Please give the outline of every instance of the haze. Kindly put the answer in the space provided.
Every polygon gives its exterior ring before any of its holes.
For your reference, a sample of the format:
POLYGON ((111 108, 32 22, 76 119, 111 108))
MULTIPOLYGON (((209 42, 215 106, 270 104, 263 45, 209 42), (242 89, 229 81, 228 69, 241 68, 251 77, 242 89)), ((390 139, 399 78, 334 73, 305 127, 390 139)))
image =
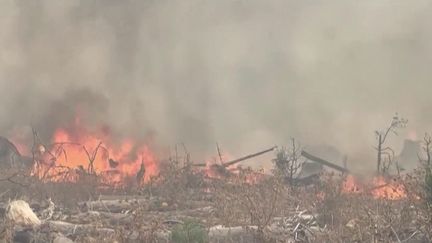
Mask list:
POLYGON ((197 161, 215 152, 215 142, 219 143, 225 151, 235 156, 257 151, 275 145, 286 145, 293 136, 306 145, 327 144, 336 147, 356 163, 373 160, 374 131, 385 127, 396 112, 409 120, 409 127, 391 141, 399 149, 405 137, 420 138, 424 132, 430 131, 432 98, 430 94, 432 71, 430 64, 432 60, 432 6, 430 1, 415 0, 317 1, 238 0, 136 1, 13 1, 5 0, 0 3, 0 133, 6 136, 19 132, 24 137, 29 136, 30 126, 35 127, 47 140, 55 128, 72 121, 78 106, 83 120, 90 126, 108 124, 116 136, 146 139, 151 136, 159 146, 167 147, 184 142, 197 161))

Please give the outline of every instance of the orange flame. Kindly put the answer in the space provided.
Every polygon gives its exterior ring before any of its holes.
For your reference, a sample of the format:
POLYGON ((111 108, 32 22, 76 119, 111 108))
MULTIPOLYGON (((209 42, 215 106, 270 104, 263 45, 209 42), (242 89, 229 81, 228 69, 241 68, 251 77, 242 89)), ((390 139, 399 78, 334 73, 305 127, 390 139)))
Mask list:
POLYGON ((359 193, 363 191, 363 189, 359 182, 357 181, 355 177, 351 175, 347 175, 344 181, 343 182, 343 186, 342 188, 343 192, 348 193, 359 193))
POLYGON ((87 129, 81 124, 80 119, 76 119, 74 125, 68 128, 60 128, 55 131, 52 139, 53 145, 48 148, 41 147, 37 153, 36 160, 38 167, 33 170, 33 173, 41 178, 57 181, 59 180, 76 181, 79 171, 95 174, 100 176, 110 184, 122 184, 126 178, 136 177, 138 185, 150 179, 150 176, 157 174, 158 170, 155 156, 147 145, 137 143, 131 139, 125 139, 119 143, 115 143, 104 129, 94 132, 87 129), (60 177, 56 175, 64 175, 67 170, 69 175, 65 177, 60 177))
MULTIPOLYGON (((390 180, 380 176, 372 179, 371 184, 368 188, 371 188, 368 190, 375 199, 399 200, 406 197, 406 192, 404 186, 400 183, 394 180, 390 180)), ((365 191, 366 186, 362 184, 352 175, 348 175, 345 179, 343 183, 342 190, 345 193, 360 193, 365 191)))
POLYGON ((373 184, 375 185, 375 189, 372 190, 372 194, 374 198, 383 198, 393 200, 397 200, 407 197, 406 193, 405 188, 402 184, 395 181, 390 181, 390 182, 383 177, 375 177, 373 180, 373 184))
POLYGON ((264 171, 256 171, 249 168, 244 168, 237 164, 230 165, 226 167, 222 164, 234 159, 235 157, 228 153, 224 152, 223 154, 220 154, 220 157, 213 157, 205 161, 206 166, 204 170, 205 175, 209 178, 218 179, 227 179, 232 176, 236 179, 240 179, 244 182, 250 184, 256 184, 266 178, 264 171))

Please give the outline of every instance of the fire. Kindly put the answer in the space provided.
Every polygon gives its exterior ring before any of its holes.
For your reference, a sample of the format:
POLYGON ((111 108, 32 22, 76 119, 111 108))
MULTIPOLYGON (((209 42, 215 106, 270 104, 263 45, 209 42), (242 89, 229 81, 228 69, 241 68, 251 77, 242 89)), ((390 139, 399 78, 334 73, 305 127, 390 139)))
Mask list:
POLYGON ((253 172, 248 174, 245 176, 245 182, 249 184, 256 184, 265 179, 266 177, 267 176, 263 173, 257 172, 253 172))
POLYGON ((398 200, 406 197, 406 192, 404 186, 400 183, 395 180, 386 179, 385 177, 381 176, 374 177, 371 182, 369 186, 363 184, 352 175, 348 175, 343 182, 342 191, 345 193, 359 193, 367 191, 376 199, 381 199, 398 200), (368 188, 368 190, 365 189, 368 188))
POLYGON ((390 182, 383 177, 375 177, 373 180, 373 184, 375 185, 374 190, 373 188, 371 192, 374 198, 384 198, 394 200, 396 200, 404 198, 408 195, 406 195, 405 187, 401 184, 394 180, 390 181, 390 182))
POLYGON ((138 143, 132 139, 125 139, 120 142, 115 142, 104 127, 95 131, 91 131, 81 124, 80 119, 76 119, 72 126, 64 128, 58 128, 54 133, 52 140, 52 144, 49 148, 41 147, 36 153, 35 159, 37 163, 33 173, 41 178, 56 181, 60 180, 73 181, 77 179, 80 172, 99 176, 110 184, 122 184, 126 178, 135 178, 136 182, 140 184, 146 181, 153 175, 157 174, 158 170, 155 156, 147 145, 138 143))
POLYGON ((226 168, 223 164, 224 162, 229 161, 234 158, 232 155, 224 151, 224 153, 220 153, 219 156, 213 156, 205 161, 205 165, 204 172, 205 173, 207 177, 217 179, 222 179, 226 177, 231 174, 238 172, 237 168, 238 167, 234 165, 226 166, 226 168))
POLYGON ((359 193, 363 191, 363 190, 362 186, 358 182, 355 177, 351 175, 347 175, 344 181, 343 182, 343 192, 350 193, 359 193))
MULTIPOLYGON (((250 184, 256 184, 266 178, 266 176, 263 170, 256 171, 250 168, 244 168, 238 165, 234 165, 224 166, 223 163, 215 161, 218 160, 214 158, 210 160, 207 160, 205 169, 204 170, 205 175, 209 178, 218 179, 232 179, 239 180, 239 179, 243 182, 250 184)), ((228 161, 227 156, 222 154, 223 161, 228 161)), ((229 158, 233 158, 231 155, 229 158)))

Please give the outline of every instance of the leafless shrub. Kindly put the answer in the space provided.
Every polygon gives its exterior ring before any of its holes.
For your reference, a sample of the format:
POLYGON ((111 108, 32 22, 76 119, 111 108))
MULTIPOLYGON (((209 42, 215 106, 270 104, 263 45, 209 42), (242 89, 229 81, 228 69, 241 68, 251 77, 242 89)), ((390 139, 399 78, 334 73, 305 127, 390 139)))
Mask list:
POLYGON ((275 178, 271 178, 260 182, 256 184, 252 184, 244 182, 230 183, 222 183, 215 186, 215 215, 220 219, 222 224, 226 226, 248 226, 253 225, 258 227, 257 236, 259 239, 264 240, 270 238, 265 233, 265 229, 270 224, 272 219, 278 215, 282 215, 284 211, 294 208, 294 201, 288 200, 289 196, 289 191, 287 187, 283 185, 281 181, 275 178))
POLYGON ((389 169, 392 164, 394 157, 394 150, 390 147, 386 145, 387 138, 390 133, 397 135, 397 131, 398 129, 406 127, 408 120, 400 117, 397 113, 393 118, 389 126, 383 130, 375 131, 377 142, 377 147, 375 147, 377 154, 377 174, 383 174, 387 173, 389 169))
POLYGON ((12 222, 10 221, 2 221, 4 222, 0 223, 0 242, 13 242, 14 232, 14 226, 12 222))
POLYGON ((292 138, 290 147, 286 148, 282 148, 277 151, 276 157, 273 161, 275 168, 274 173, 287 179, 287 180, 292 186, 294 177, 302 166, 305 161, 301 156, 301 146, 296 142, 294 138, 292 138))
POLYGON ((184 202, 197 190, 203 189, 205 183, 203 173, 198 171, 195 171, 190 162, 184 163, 180 163, 176 159, 172 159, 160 163, 159 170, 160 172, 158 176, 153 178, 150 184, 146 185, 146 189, 152 193, 152 195, 156 195, 167 199, 170 203, 174 203, 178 204, 184 202))
POLYGON ((319 213, 320 211, 320 221, 322 225, 327 225, 332 227, 341 223, 345 220, 343 213, 340 209, 342 208, 345 201, 342 185, 343 185, 343 177, 334 173, 325 173, 321 175, 321 183, 318 185, 316 185, 316 197, 318 198, 316 206, 319 213))
POLYGON ((316 209, 320 216, 320 223, 328 229, 321 237, 320 240, 326 242, 403 242, 408 239, 414 238, 423 240, 430 239, 427 232, 430 230, 427 222, 430 218, 428 213, 419 199, 417 191, 410 191, 410 188, 420 188, 418 183, 414 183, 410 186, 409 177, 400 178, 407 189, 405 198, 399 200, 379 199, 373 198, 366 190, 355 193, 344 193, 341 187, 341 179, 330 174, 322 178, 322 184, 320 188, 322 195, 318 201, 316 209))

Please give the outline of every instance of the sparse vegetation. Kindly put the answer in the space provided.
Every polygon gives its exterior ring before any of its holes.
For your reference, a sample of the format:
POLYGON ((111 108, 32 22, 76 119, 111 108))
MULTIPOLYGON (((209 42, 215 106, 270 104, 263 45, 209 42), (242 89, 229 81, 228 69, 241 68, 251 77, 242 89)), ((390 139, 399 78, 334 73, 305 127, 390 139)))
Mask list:
POLYGON ((171 234, 171 238, 173 242, 174 243, 204 243, 208 241, 208 238, 206 230, 203 226, 196 222, 192 221, 189 220, 175 227, 174 228, 171 234))
POLYGON ((425 158, 420 158, 421 163, 422 162, 424 173, 424 182, 425 196, 428 203, 432 206, 432 167, 431 160, 432 144, 432 140, 431 136, 427 133, 426 133, 423 140, 423 151, 424 149, 425 158))
MULTIPOLYGON (((286 237, 311 242, 395 242, 413 239, 430 240, 432 235, 430 223, 432 218, 428 196, 427 167, 410 176, 403 177, 408 193, 403 200, 374 199, 367 191, 356 193, 344 193, 342 186, 344 177, 333 173, 323 174, 319 185, 296 187, 294 191, 279 177, 270 177, 249 183, 247 177, 254 175, 251 171, 246 170, 228 180, 206 179, 204 174, 181 167, 175 169, 168 167, 160 173, 164 178, 159 178, 152 186, 153 193, 150 198, 147 190, 129 192, 130 195, 141 193, 142 199, 135 205, 132 201, 128 211, 119 211, 125 213, 125 217, 114 220, 111 212, 95 215, 90 214, 74 219, 75 215, 80 213, 74 210, 72 204, 64 201, 68 197, 58 195, 54 200, 57 204, 69 208, 69 212, 58 208, 52 219, 62 218, 71 222, 84 222, 96 228, 86 230, 87 234, 81 233, 74 239, 80 242, 94 242, 98 240, 124 242, 131 242, 135 239, 144 242, 166 242, 167 238, 172 242, 211 242, 217 233, 211 228, 216 225, 232 228, 233 234, 230 242, 277 242, 286 237), (99 231, 105 227, 112 228, 114 233, 106 234, 99 231), (191 175, 199 179, 203 184, 190 183, 191 175), (174 198, 169 194, 173 192, 175 187, 179 193, 174 198), (300 217, 301 213, 307 212, 305 218, 300 217)), ((24 188, 16 198, 24 198, 29 201, 40 200, 24 188)), ((2 227, 4 238, 11 237, 12 227, 5 222, 2 227)), ((52 185, 41 183, 34 187, 40 190, 53 190, 52 185)), ((80 198, 93 198, 84 190, 80 190, 84 194, 80 198)), ((80 183, 69 184, 70 188, 76 187, 79 192, 80 183)), ((4 181, 0 184, 15 185, 10 182, 4 181)), ((112 198, 118 197, 114 189, 112 198)), ((76 232, 85 232, 78 227, 76 232)))
POLYGON ((276 152, 276 158, 272 161, 275 165, 275 169, 274 174, 281 176, 287 180, 290 185, 293 185, 293 180, 295 176, 303 165, 304 161, 301 156, 301 147, 294 138, 292 138, 290 147, 287 148, 283 147, 276 152))
MULTIPOLYGON (((250 169, 224 167, 224 173, 212 178, 205 169, 195 168, 186 149, 183 159, 177 154, 171 159, 159 163, 158 174, 151 176, 145 184, 127 183, 119 188, 107 186, 92 166, 95 156, 88 156, 90 169, 84 170, 70 182, 52 181, 17 170, 2 170, 0 178, 0 189, 4 191, 0 196, 4 199, 22 199, 28 202, 42 221, 40 228, 31 230, 39 239, 50 240, 55 236, 40 229, 53 227, 78 242, 197 242, 281 242, 287 239, 299 242, 407 242, 411 239, 429 243, 432 239, 432 171, 431 164, 432 138, 426 133, 423 143, 424 152, 420 157, 419 169, 411 173, 392 178, 388 170, 393 157, 391 148, 385 147, 387 135, 406 124, 405 120, 395 117, 390 127, 378 138, 380 155, 388 158, 381 160, 380 173, 385 173, 384 184, 374 184, 374 178, 366 178, 358 185, 361 189, 352 191, 345 188, 348 175, 331 172, 321 173, 318 183, 295 185, 291 183, 304 162, 299 144, 293 138, 289 147, 277 151, 272 175, 266 175, 250 169), (403 193, 403 196, 395 198, 389 197, 386 193, 403 193), (382 195, 373 192, 385 188, 382 195)), ((13 222, 4 220, 0 229, 2 239, 7 241, 23 234, 13 222)))

